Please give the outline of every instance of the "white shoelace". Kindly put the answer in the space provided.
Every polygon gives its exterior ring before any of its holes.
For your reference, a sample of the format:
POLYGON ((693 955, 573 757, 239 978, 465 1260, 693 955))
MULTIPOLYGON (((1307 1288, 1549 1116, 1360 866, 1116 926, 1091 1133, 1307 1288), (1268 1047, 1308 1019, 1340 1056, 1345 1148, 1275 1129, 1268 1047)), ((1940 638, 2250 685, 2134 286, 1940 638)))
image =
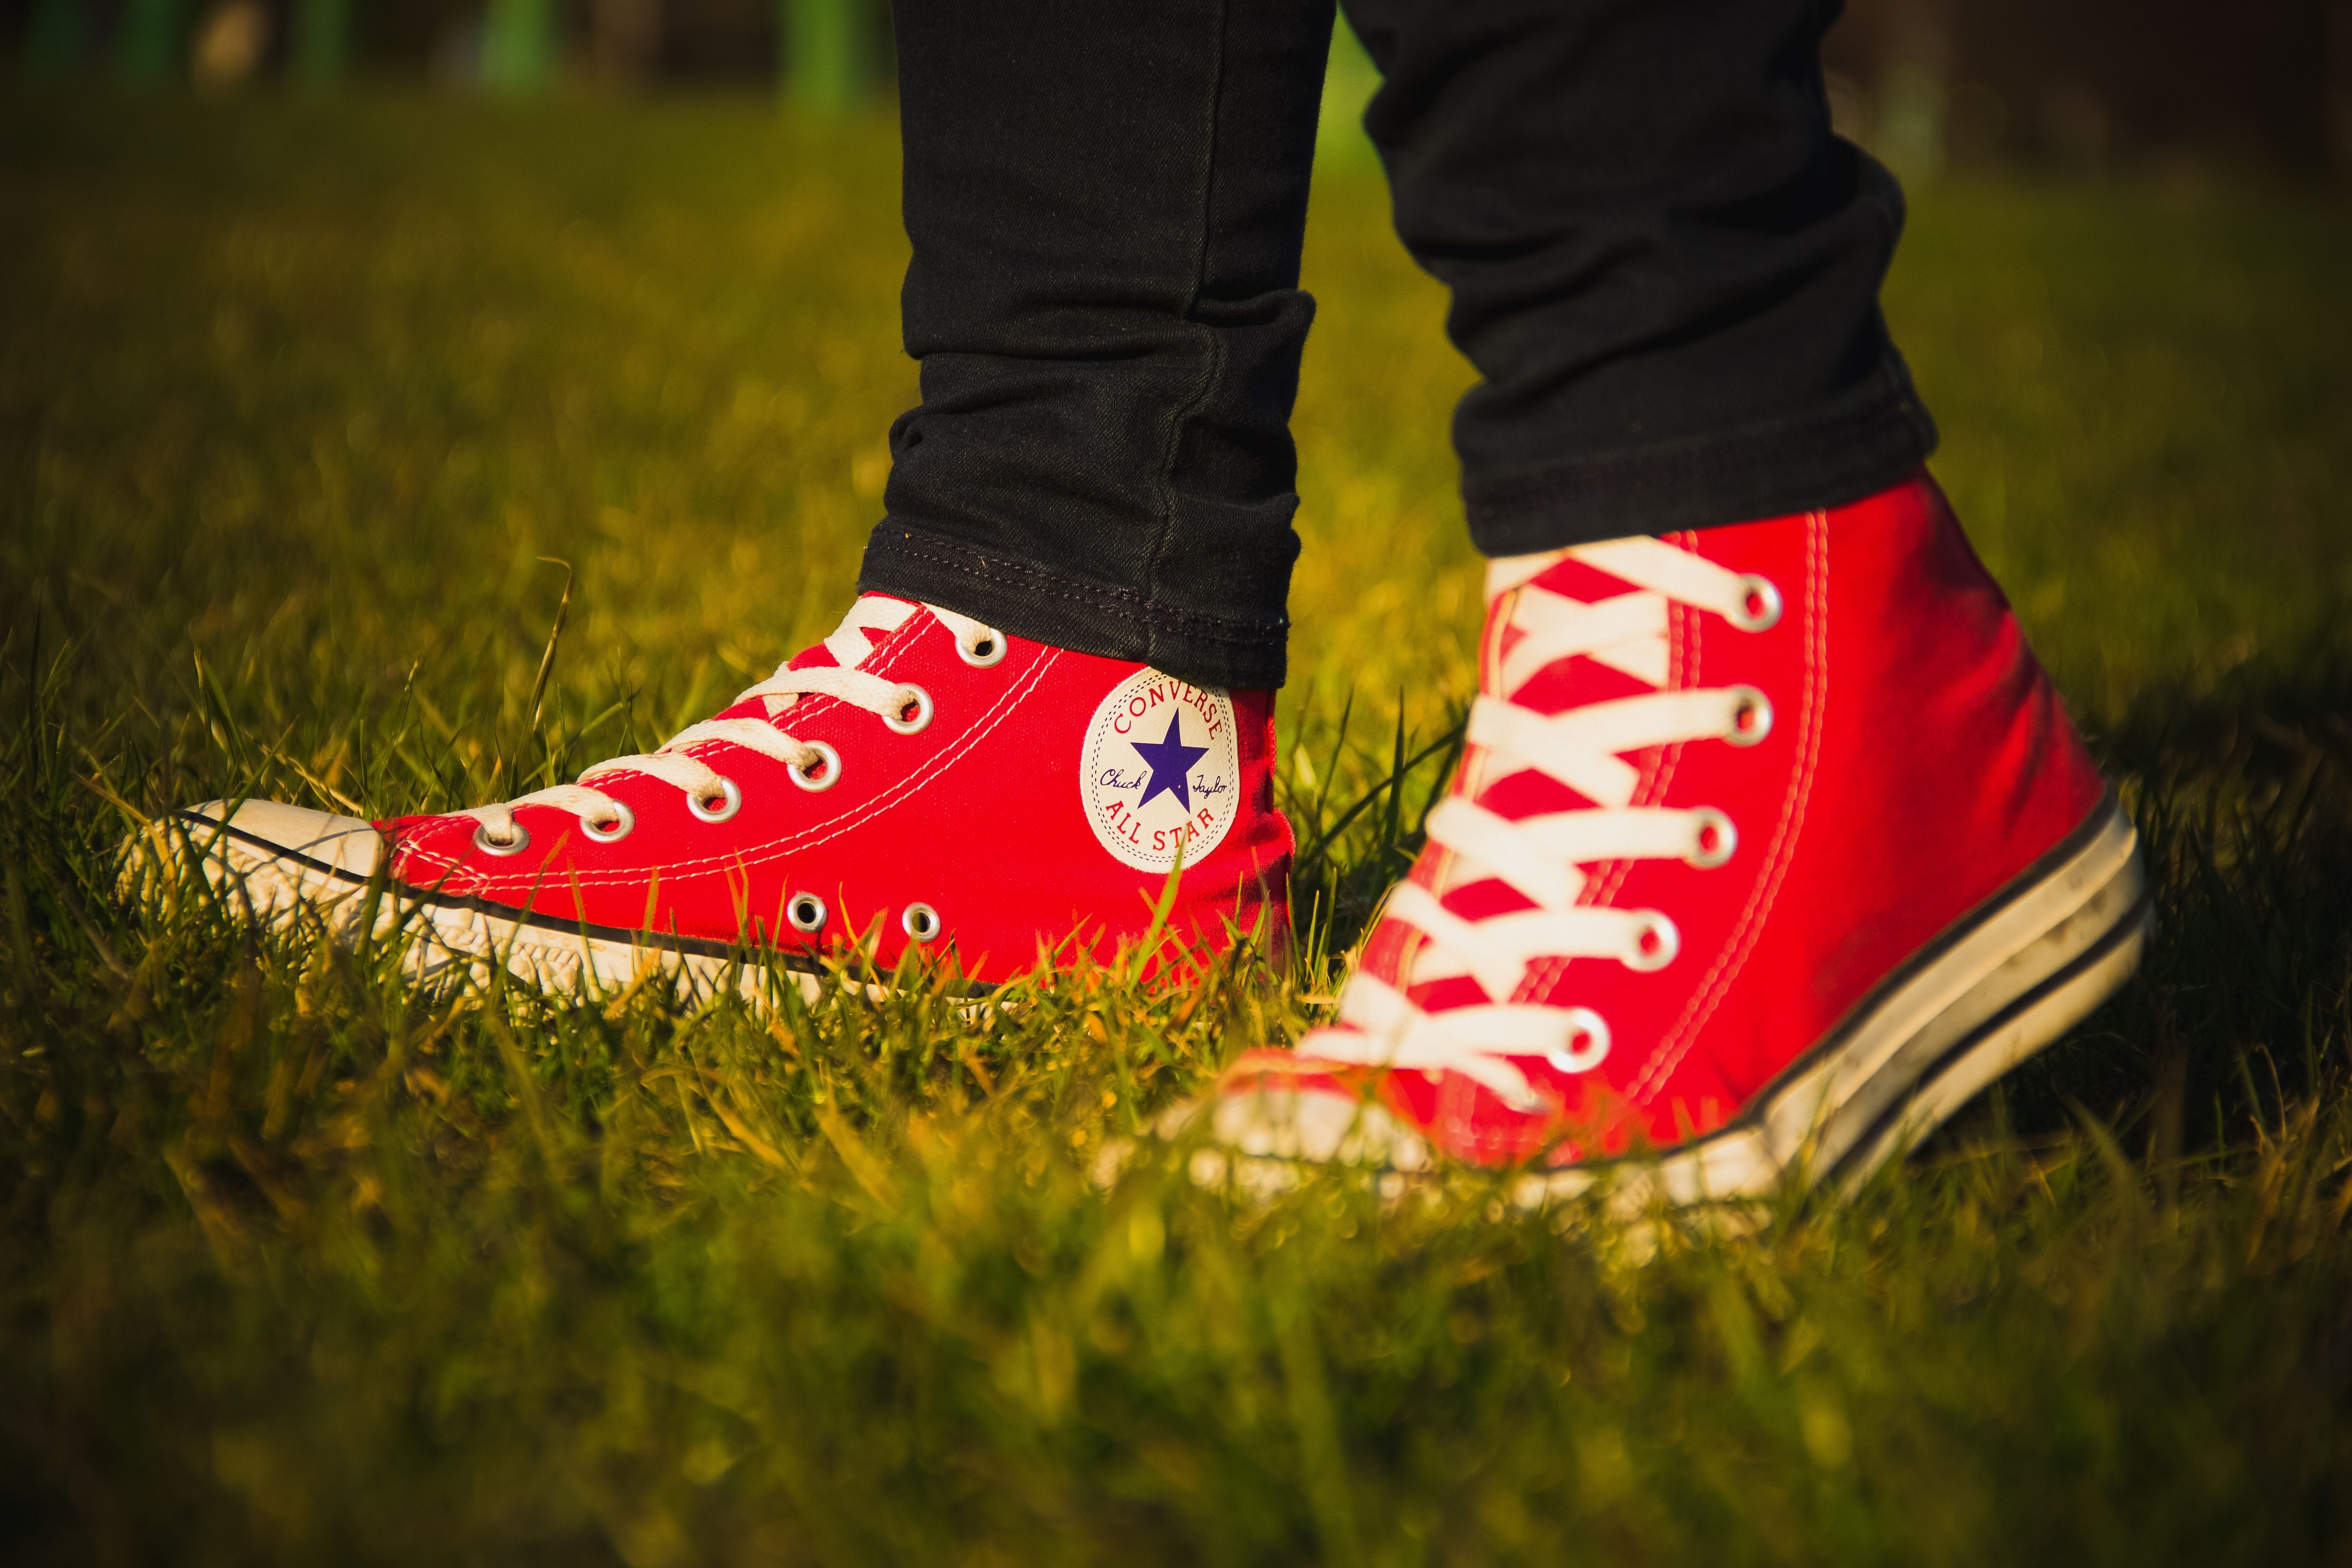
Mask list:
POLYGON ((875 714, 898 733, 913 734, 928 725, 932 715, 932 699, 919 685, 892 681, 858 668, 875 648, 866 630, 894 631, 922 608, 952 631, 959 654, 968 664, 983 667, 1002 661, 1006 647, 1003 634, 975 620, 941 608, 869 595, 859 598, 824 644, 838 664, 796 670, 782 665, 772 676, 741 691, 728 707, 762 698, 768 719, 744 717, 701 721, 683 730, 653 752, 609 758, 585 769, 575 782, 456 814, 478 818, 477 843, 492 853, 513 854, 530 840, 513 816, 514 807, 528 805, 553 806, 580 817, 584 833, 602 843, 625 837, 635 824, 627 804, 590 785, 592 780, 629 772, 656 778, 685 792, 692 813, 706 822, 724 821, 741 806, 740 788, 693 750, 719 742, 744 748, 785 764, 790 777, 803 790, 820 791, 838 781, 844 764, 835 748, 794 736, 772 722, 804 695, 824 695, 875 714))
POLYGON ((1590 1007, 1516 1000, 1535 961, 1606 957, 1640 971, 1661 969, 1677 954, 1679 932, 1663 911, 1579 906, 1590 865, 1636 858, 1680 858, 1706 868, 1728 860, 1736 843, 1735 825, 1722 811, 1631 806, 1640 773, 1622 754, 1658 745, 1713 739, 1750 746, 1769 733, 1772 712, 1764 694, 1748 686, 1652 692, 1542 715, 1510 700, 1540 670, 1580 655, 1656 688, 1668 682, 1670 602, 1714 613, 1743 630, 1761 631, 1778 620, 1782 605, 1774 585, 1651 538, 1633 538, 1492 562, 1486 588, 1489 605, 1517 589, 1509 624, 1523 636, 1504 658, 1496 679, 1504 697, 1479 696, 1468 721, 1476 786, 1448 797, 1429 816, 1429 841, 1454 856, 1436 891, 1409 880, 1392 890, 1381 917, 1415 930, 1425 940, 1395 986, 1359 969, 1342 990, 1338 1026, 1311 1030, 1297 1047, 1303 1056, 1366 1065, 1463 1074, 1523 1110, 1537 1106, 1527 1075, 1507 1058, 1538 1057, 1564 1074, 1593 1070, 1609 1054, 1609 1024, 1590 1007), (1598 805, 1512 820, 1476 804, 1472 795, 1528 769, 1545 773, 1598 805), (1574 558, 1640 590, 1587 604, 1531 584, 1534 578, 1564 558, 1574 558), (1477 920, 1458 915, 1440 901, 1444 891, 1493 878, 1505 881, 1536 907, 1477 920), (1489 1003, 1425 1013, 1400 987, 1462 975, 1475 979, 1489 1003))

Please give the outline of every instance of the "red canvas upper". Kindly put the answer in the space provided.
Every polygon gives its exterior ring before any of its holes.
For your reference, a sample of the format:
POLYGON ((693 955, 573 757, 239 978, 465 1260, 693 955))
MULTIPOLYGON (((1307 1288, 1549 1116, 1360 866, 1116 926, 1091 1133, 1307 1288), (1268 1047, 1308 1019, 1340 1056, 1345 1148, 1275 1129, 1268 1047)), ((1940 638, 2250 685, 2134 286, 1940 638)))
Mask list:
POLYGON ((1488 864, 1433 841, 1407 879, 1439 896, 1440 914, 1400 893, 1368 941, 1336 1028, 1310 1032, 1297 1053, 1254 1052, 1235 1067, 1228 1093, 1284 1084, 1305 1092, 1371 1092, 1445 1152, 1482 1163, 1572 1159, 1646 1142, 1660 1147, 1720 1127, 1890 973, 2074 830, 2102 800, 2103 784, 2010 612, 1932 482, 1924 476, 1892 491, 1833 510, 1674 536, 1664 542, 1778 590, 1779 618, 1759 630, 1611 574, 1588 550, 1496 565, 1482 658, 1482 706, 1472 738, 1524 714, 1647 712, 1605 707, 1632 698, 1752 689, 1769 703, 1769 729, 1756 744, 1710 735, 1622 751, 1623 775, 1590 763, 1581 777, 1602 795, 1631 781, 1624 800, 1599 800, 1538 768, 1513 768, 1474 743, 1451 793, 1511 823, 1602 805, 1658 808, 1662 832, 1702 806, 1721 812, 1737 837, 1727 860, 1711 867, 1651 852, 1578 864, 1577 910, 1657 911, 1671 924, 1671 959, 1534 955, 1477 977, 1447 956, 1446 933, 1539 906, 1488 864), (1412 1011, 1440 1021, 1496 1005, 1590 1011, 1599 1033, 1566 1032, 1552 1055, 1498 1053, 1524 1090, 1455 1070, 1381 1070, 1328 1060, 1406 1061, 1369 1039, 1412 1011), (1512 658, 1534 626, 1557 628, 1591 612, 1618 617, 1629 637, 1528 668, 1512 658), (1385 985, 1411 1006, 1392 1018, 1374 1005, 1385 985))
POLYGON ((917 733, 898 733, 874 712, 825 694, 740 700, 719 718, 752 721, 838 756, 839 774, 805 788, 784 760, 719 739, 677 748, 736 785, 741 805, 721 822, 698 818, 684 788, 644 771, 591 772, 583 782, 626 808, 633 824, 616 842, 597 843, 582 811, 530 796, 512 804, 511 819, 529 837, 522 851, 496 856, 481 839, 498 808, 379 823, 393 847, 392 874, 408 886, 593 928, 812 953, 869 939, 875 962, 890 968, 918 940, 974 978, 995 981, 1035 964, 1043 947, 1108 956, 1146 931, 1187 828, 1192 829, 1167 930, 1189 948, 1222 948, 1236 931, 1283 940, 1291 831, 1271 803, 1275 747, 1271 693, 1204 691, 1140 667, 1004 636, 985 666, 959 656, 958 632, 931 608, 868 595, 840 633, 789 661, 790 671, 853 668, 927 694, 929 717, 917 733), (818 930, 796 930, 792 914, 813 915, 823 906, 818 930), (902 617, 895 626, 856 625, 860 618, 902 617))

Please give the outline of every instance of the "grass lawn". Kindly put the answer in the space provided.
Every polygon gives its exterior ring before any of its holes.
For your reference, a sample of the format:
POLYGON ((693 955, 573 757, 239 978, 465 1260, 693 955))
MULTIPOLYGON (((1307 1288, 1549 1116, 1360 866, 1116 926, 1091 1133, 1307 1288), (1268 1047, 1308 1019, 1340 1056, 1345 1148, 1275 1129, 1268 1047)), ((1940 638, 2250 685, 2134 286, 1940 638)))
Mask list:
MULTIPOLYGON (((0 1549, 7 1562, 798 1563, 2263 1563, 2352 1560, 2352 210, 2296 192, 1955 183, 1920 194, 1889 308, 1948 440, 1939 470, 2148 835, 2163 926, 2142 981, 1844 1208, 1790 1203, 1750 1237, 1503 1211, 1479 1174, 1390 1208, 1340 1177, 1252 1207, 1146 1155, 1108 1193, 1086 1178, 1099 1147, 1314 1013, 1330 963, 1155 997, 1114 972, 1038 977, 1016 1010, 969 1026, 929 993, 784 1009, 411 990, 383 954, 249 935, 200 904, 130 906, 114 890, 119 844, 142 814, 247 793, 378 816, 499 799, 664 738, 831 627, 845 604, 914 371, 897 348, 897 161, 887 121, 796 127, 756 105, 16 100, 0 104, 0 1549), (566 583, 570 611, 541 702, 532 694, 566 583)), ((1319 188, 1307 269, 1322 303, 1298 414, 1305 505, 1284 787, 1308 839, 1374 796, 1302 870, 1299 901, 1342 949, 1405 854, 1444 754, 1393 773, 1457 721, 1479 604, 1445 431, 1467 372, 1441 337, 1442 300, 1391 238, 1376 174, 1339 164, 1319 188)))

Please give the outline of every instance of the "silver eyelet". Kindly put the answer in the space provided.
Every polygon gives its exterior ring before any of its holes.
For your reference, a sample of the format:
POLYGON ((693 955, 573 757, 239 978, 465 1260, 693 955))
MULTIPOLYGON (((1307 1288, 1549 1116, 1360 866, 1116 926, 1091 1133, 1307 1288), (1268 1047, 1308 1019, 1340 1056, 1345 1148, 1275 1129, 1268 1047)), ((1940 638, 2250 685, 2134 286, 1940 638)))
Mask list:
POLYGON ((719 799, 715 805, 705 798, 690 793, 688 797, 688 809, 698 820, 709 824, 724 823, 740 812, 742 802, 741 791, 734 781, 722 775, 718 778, 719 799))
POLYGON ((912 735, 920 731, 930 722, 934 711, 932 699, 921 686, 908 684, 899 689, 904 700, 899 707, 883 718, 886 726, 894 732, 902 735, 912 735), (908 709, 912 709, 912 717, 908 716, 908 709))
POLYGON ((838 781, 842 771, 840 754, 829 744, 820 742, 803 742, 819 755, 814 767, 809 768, 799 763, 788 763, 788 772, 793 783, 803 790, 814 793, 828 789, 838 781))
POLYGON ((1679 931, 1670 918, 1657 910, 1633 911, 1643 923, 1641 933, 1620 958, 1624 966, 1640 973, 1655 972, 1671 963, 1679 952, 1679 931))
POLYGON ((975 668, 991 668, 1002 662, 1007 652, 1006 640, 1003 634, 992 628, 982 628, 969 647, 960 636, 956 640, 956 650, 963 662, 975 668))
POLYGON ((627 836, 635 826, 635 814, 625 803, 614 799, 611 804, 613 815, 608 825, 602 826, 584 816, 581 818, 581 830, 585 837, 597 843, 607 844, 616 842, 627 836))
POLYGON ((1759 632, 1769 629, 1779 622, 1783 611, 1783 600, 1776 585, 1759 574, 1741 574, 1738 580, 1740 591, 1738 609, 1725 616, 1736 628, 1749 632, 1759 632))
POLYGON ((1729 687, 1728 691, 1737 700, 1730 725, 1722 737, 1727 743, 1742 747, 1757 745, 1769 734, 1773 721, 1773 708, 1764 693, 1750 686, 1729 687))
POLYGON ((824 900, 813 893, 804 891, 794 895, 789 900, 786 908, 787 920, 793 929, 812 935, 824 928, 827 918, 827 909, 824 900))
POLYGON ((511 826, 511 838, 501 840, 492 836, 488 822, 479 822, 473 838, 474 847, 485 854, 496 857, 509 857, 522 852, 530 844, 529 831, 518 821, 511 826))
POLYGON ((1714 868, 1727 863, 1736 851, 1738 837, 1736 826, 1727 815, 1712 807, 1701 807, 1690 813, 1696 822, 1692 852, 1685 858, 1687 864, 1699 868, 1714 868))
POLYGON ((1554 1047, 1544 1052, 1545 1060, 1557 1070, 1566 1074, 1579 1074, 1595 1069, 1608 1055, 1612 1045, 1610 1029, 1605 1020, 1591 1009, 1579 1006, 1567 1009, 1567 1022, 1577 1043, 1566 1047, 1554 1047))
POLYGON ((943 929, 940 918, 935 909, 926 903, 917 902, 908 905, 902 914, 901 925, 908 936, 919 942, 927 942, 936 938, 943 929))

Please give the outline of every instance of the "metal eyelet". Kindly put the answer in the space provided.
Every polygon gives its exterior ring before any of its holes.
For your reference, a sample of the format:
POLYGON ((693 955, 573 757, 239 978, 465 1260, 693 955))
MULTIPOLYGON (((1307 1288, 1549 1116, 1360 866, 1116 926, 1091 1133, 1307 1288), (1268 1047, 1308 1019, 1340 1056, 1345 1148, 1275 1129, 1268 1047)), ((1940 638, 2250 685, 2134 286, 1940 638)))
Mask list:
POLYGON ((920 731, 930 722, 934 711, 932 699, 922 687, 909 684, 899 688, 904 700, 900 707, 884 717, 885 725, 894 732, 902 735, 912 735, 920 731), (911 708, 912 717, 907 716, 911 708))
POLYGON ((1609 1053, 1612 1042, 1610 1029, 1605 1020, 1591 1009, 1580 1006, 1567 1009, 1567 1020, 1574 1044, 1565 1047, 1554 1047, 1544 1052, 1545 1060, 1557 1070, 1568 1074, 1584 1073, 1597 1068, 1609 1053))
POLYGON ((1625 967, 1640 973, 1654 972, 1670 964, 1679 952, 1679 932, 1672 920, 1662 912, 1654 910, 1633 911, 1643 923, 1641 931, 1620 959, 1625 967))
POLYGON ((742 802, 741 791, 734 781, 722 775, 718 778, 719 799, 715 805, 704 797, 690 794, 688 797, 688 810, 700 821, 709 824, 724 823, 740 811, 742 802))
POLYGON ((824 929, 827 917, 827 909, 824 900, 813 893, 804 891, 792 896, 786 906, 787 920, 793 929, 804 933, 813 934, 824 929))
POLYGON ((1783 612, 1783 600, 1776 585, 1759 574, 1747 574, 1738 578, 1740 592, 1738 609, 1725 616, 1735 628, 1749 632, 1759 632, 1769 629, 1779 622, 1783 612))
POLYGON ((1738 837, 1736 826, 1727 815, 1712 807, 1701 807, 1689 814, 1696 819, 1692 852, 1685 858, 1687 864, 1699 868, 1714 868, 1727 863, 1736 851, 1738 837))
POLYGON ((530 833, 519 821, 511 826, 511 837, 504 840, 492 837, 488 822, 479 822, 473 837, 474 847, 485 854, 496 857, 509 857, 522 852, 530 845, 530 833))
POLYGON ((616 842, 625 837, 633 830, 635 821, 633 811, 625 803, 615 800, 611 803, 613 816, 608 825, 603 826, 584 816, 581 818, 581 830, 583 836, 595 842, 604 844, 616 842))
POLYGON ((819 754, 814 767, 805 767, 800 763, 788 763, 788 772, 793 783, 802 789, 814 793, 828 789, 838 781, 842 771, 841 758, 834 747, 823 742, 808 742, 806 746, 819 754))
POLYGON ((1722 737, 1727 743, 1742 747, 1753 746, 1765 739, 1770 732, 1773 721, 1773 710, 1769 699, 1759 690, 1750 686, 1740 685, 1727 689, 1736 700, 1730 725, 1722 737))
POLYGON ((943 929, 941 920, 935 909, 926 903, 917 902, 908 905, 902 914, 901 925, 907 935, 917 942, 927 942, 936 938, 943 929))
POLYGON ((1008 651, 1003 635, 992 628, 983 628, 969 647, 960 637, 956 640, 957 653, 963 662, 975 668, 991 668, 1002 662, 1008 651))

